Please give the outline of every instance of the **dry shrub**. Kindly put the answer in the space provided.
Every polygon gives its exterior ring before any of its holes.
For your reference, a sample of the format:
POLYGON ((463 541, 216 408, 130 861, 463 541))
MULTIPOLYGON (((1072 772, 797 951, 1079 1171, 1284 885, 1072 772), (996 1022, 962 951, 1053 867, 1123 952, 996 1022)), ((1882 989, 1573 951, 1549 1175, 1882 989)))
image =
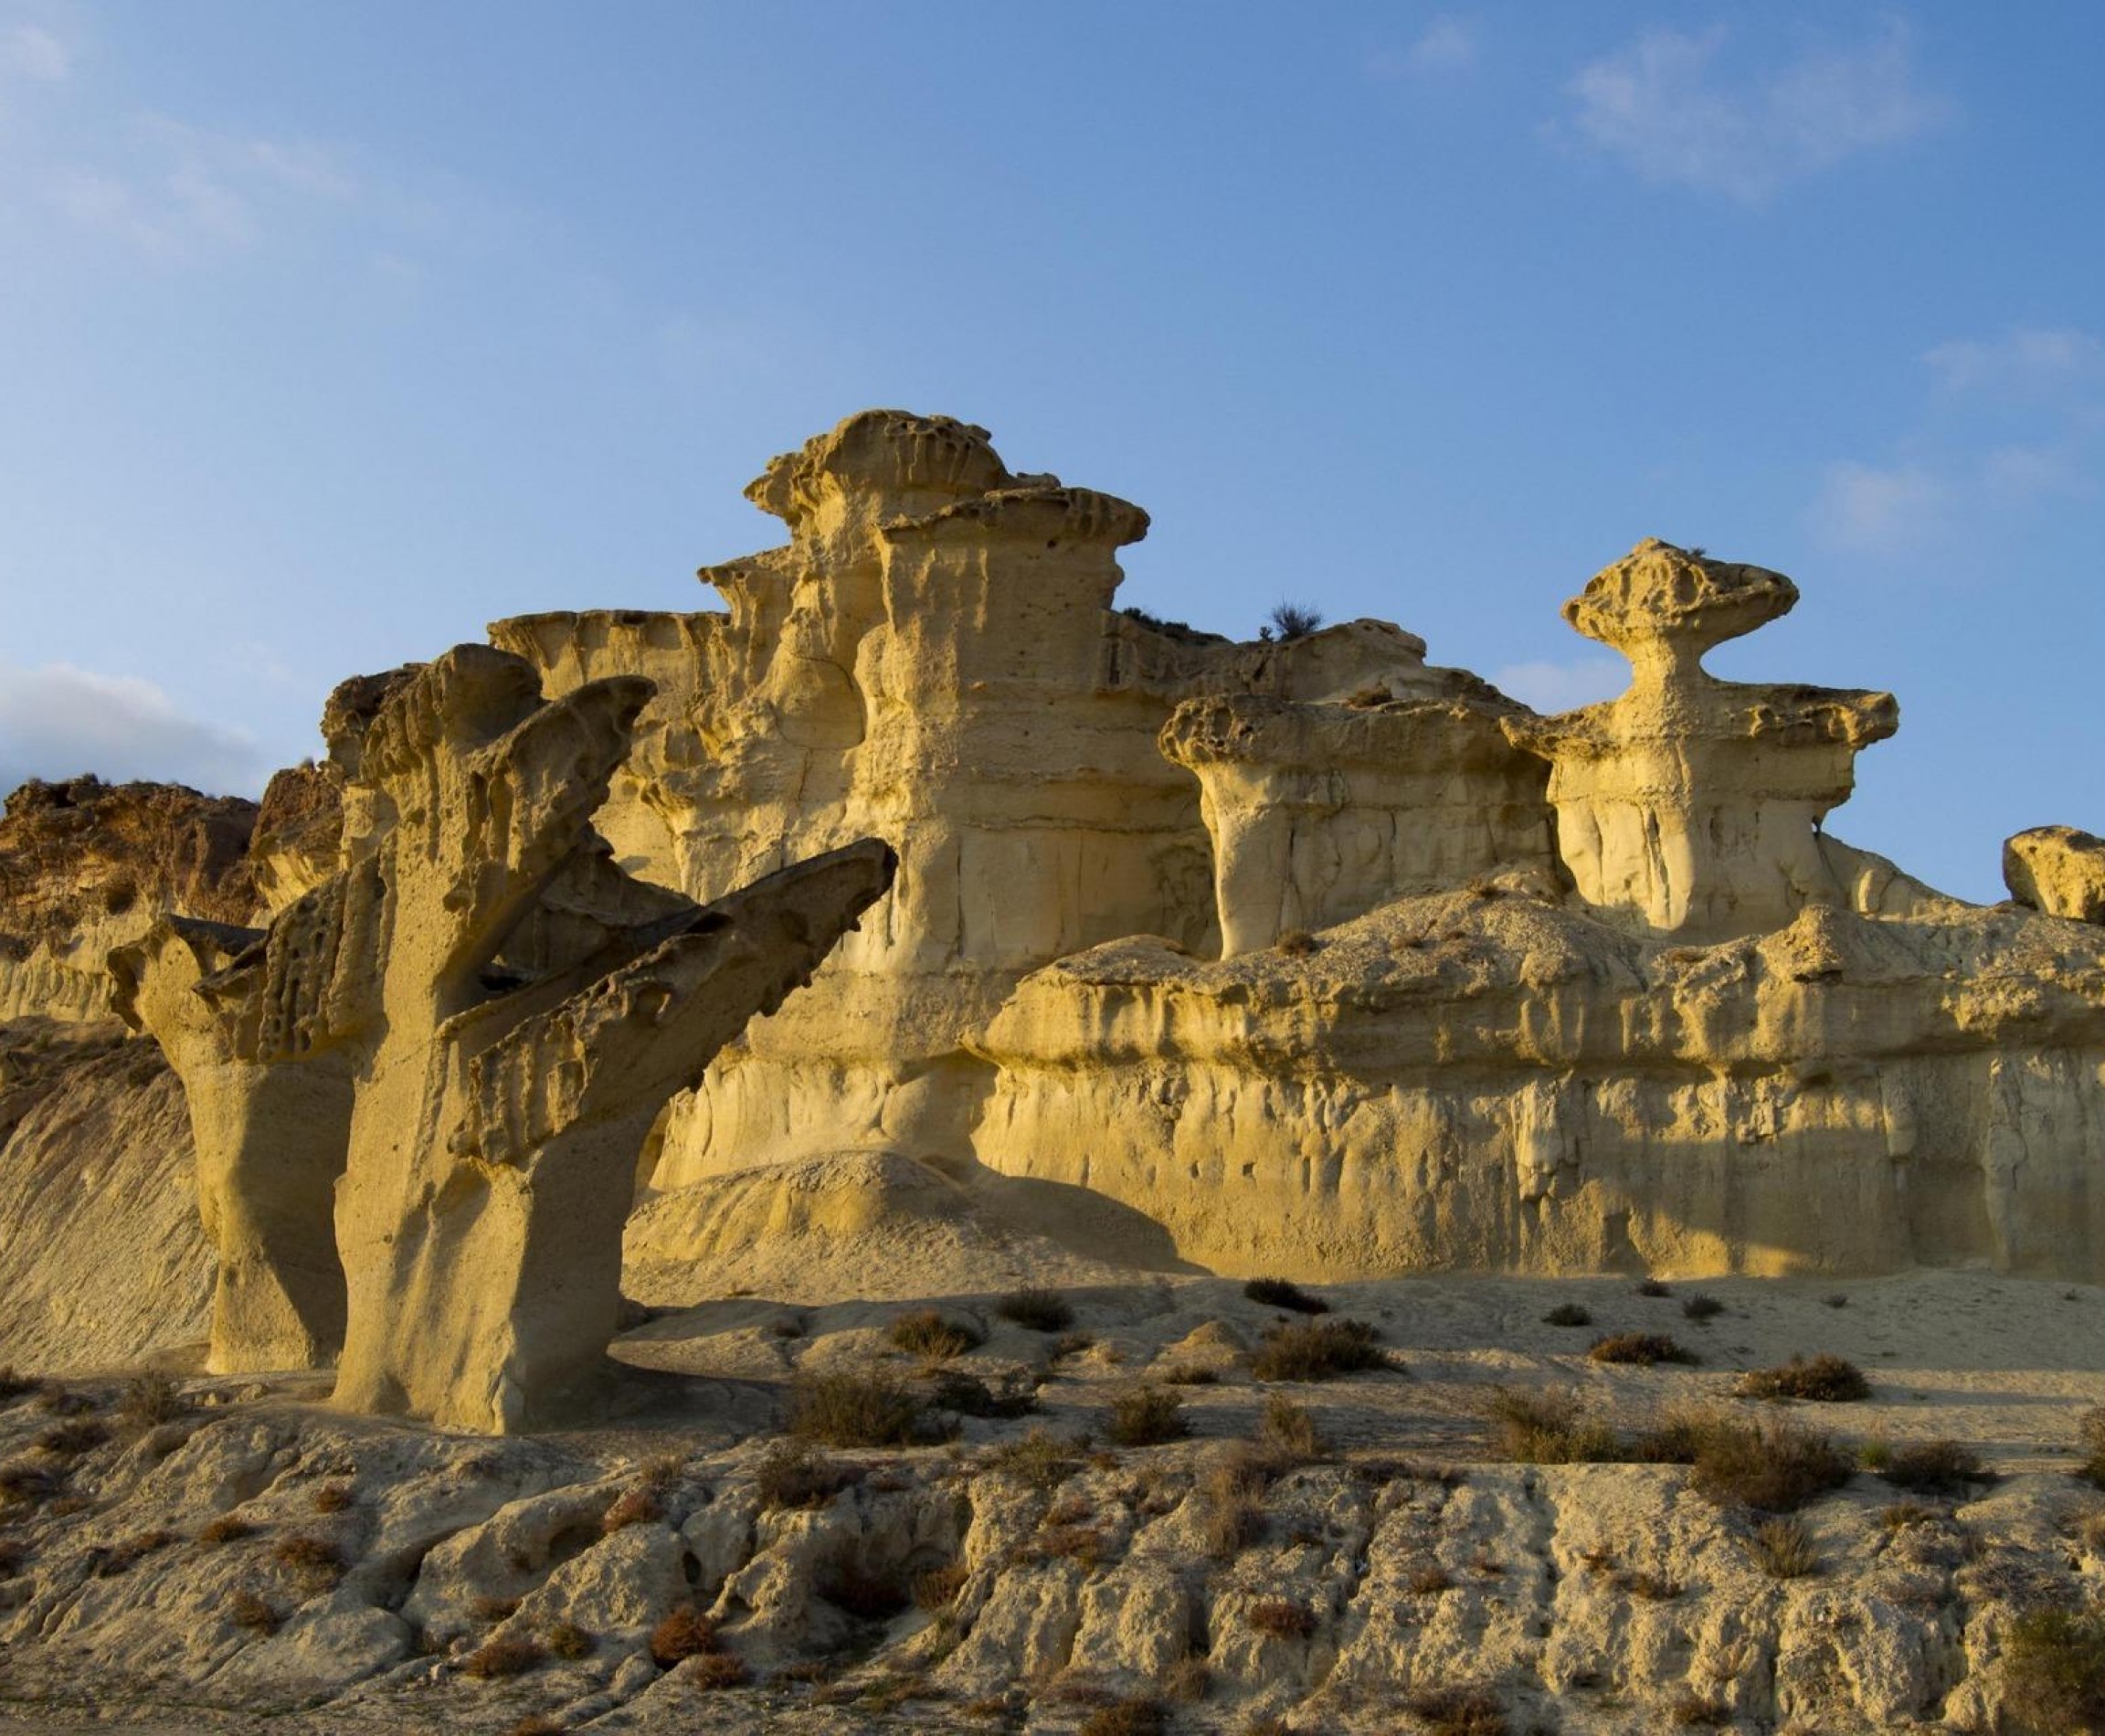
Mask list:
POLYGON ((2096 1487, 2105 1490, 2105 1406, 2090 1408, 2079 1417, 2078 1424, 2078 1442, 2084 1459, 2077 1474, 2096 1487))
POLYGON ((1416 1693, 1406 1701, 1407 1709, 1424 1724, 1432 1736, 1507 1736, 1508 1727, 1498 1698, 1485 1689, 1467 1687, 1450 1687, 1416 1693))
POLYGON ((1245 1619, 1253 1628, 1269 1636, 1296 1639, 1306 1638, 1315 1632, 1318 1625, 1317 1614, 1304 1605, 1284 1598, 1266 1598, 1253 1603, 1245 1611, 1245 1619))
POLYGON ((540 1714, 530 1714, 522 1718, 507 1728, 504 1736, 564 1736, 566 1726, 549 1717, 540 1714))
POLYGON ((1194 1704, 1203 1701, 1211 1692, 1211 1670, 1202 1654, 1194 1653, 1171 1665, 1162 1678, 1163 1693, 1169 1699, 1183 1704, 1194 1704))
POLYGON ((7 1403, 27 1392, 37 1390, 38 1384, 34 1379, 21 1374, 11 1365, 0 1366, 0 1403, 7 1403))
POLYGON ((1889 1483, 1912 1491, 1951 1495, 1963 1494, 1968 1484, 1983 1484, 1995 1480, 1974 1452, 1948 1438, 1895 1447, 1877 1474, 1889 1483))
POLYGON ((640 1487, 626 1491, 615 1499, 603 1513, 600 1521, 601 1535, 609 1537, 629 1526, 659 1520, 664 1517, 664 1508, 659 1494, 649 1487, 640 1487))
POLYGON ((1198 1386, 1219 1384, 1220 1377, 1218 1371, 1201 1365, 1180 1365, 1169 1367, 1158 1377, 1166 1384, 1180 1386, 1198 1386))
POLYGON ((1260 1381, 1317 1381, 1362 1371, 1391 1367, 1387 1354, 1379 1347, 1377 1329, 1368 1323, 1347 1318, 1276 1327, 1266 1333, 1252 1361, 1253 1371, 1260 1381))
POLYGON ((912 1592, 915 1604, 926 1613, 936 1614, 952 1609, 969 1577, 969 1569, 961 1560, 919 1573, 913 1582, 912 1592))
POLYGON ((1604 1422, 1582 1416, 1579 1395, 1566 1388, 1530 1392, 1498 1387, 1491 1393, 1486 1408, 1493 1427, 1495 1449, 1500 1456, 1519 1463, 1544 1464, 1592 1463, 1613 1460, 1622 1455, 1615 1431, 1604 1422))
POLYGON ((1881 1509, 1879 1516, 1883 1527, 1888 1530, 1898 1530, 1919 1525, 1940 1521, 1945 1516, 1937 1509, 1910 1501, 1889 1505, 1881 1509))
POLYGON ((680 1666, 677 1678, 698 1689, 708 1691, 725 1689, 744 1685, 750 1678, 747 1667, 736 1656, 724 1651, 692 1656, 680 1666))
POLYGON ((21 1461, 0 1466, 0 1507, 39 1506, 52 1499, 65 1487, 63 1475, 49 1467, 21 1461))
POLYGON ((941 1360, 964 1353, 984 1343, 984 1337, 975 1328, 947 1319, 940 1312, 930 1307, 900 1316, 892 1322, 887 1335, 893 1346, 912 1354, 941 1360))
POLYGON ((1811 1576, 1819 1571, 1820 1563, 1810 1530, 1796 1517, 1782 1517, 1761 1522, 1748 1540, 1748 1551, 1758 1567, 1772 1579, 1789 1580, 1811 1576))
POLYGON ((1031 1487, 1042 1489, 1054 1487, 1081 1468, 1078 1446, 1074 1443, 1057 1438, 1042 1428, 1033 1428, 1023 1438, 1001 1443, 989 1451, 985 1463, 993 1471, 1018 1478, 1031 1487))
POLYGON ((569 1662, 581 1660, 593 1655, 597 1649, 597 1641, 594 1635, 576 1623, 559 1619, 544 1630, 543 1640, 548 1654, 569 1662))
POLYGON ((2013 1622, 2005 1647, 2005 1709, 2025 1727, 2054 1736, 2078 1736, 2105 1729, 2105 1612, 2077 1613, 2054 1607, 2029 1611, 2013 1622))
POLYGON ((1658 1298, 1670 1297, 1673 1293, 1669 1286, 1661 1281, 1647 1277, 1634 1286, 1634 1294, 1643 1297, 1658 1298))
POLYGON ((1262 1305, 1312 1315, 1327 1314, 1330 1311, 1328 1302, 1282 1277, 1261 1277, 1250 1280, 1243 1286, 1245 1297, 1262 1305))
POLYGON ((520 1608, 521 1599, 517 1597, 504 1597, 489 1594, 480 1594, 471 1599, 469 1606, 471 1614, 477 1621, 485 1625, 494 1625, 509 1619, 520 1608))
POLYGON ((95 1401, 90 1394, 73 1392, 59 1381, 48 1381, 38 1386, 36 1403, 37 1408, 48 1414, 62 1416, 75 1416, 86 1414, 96 1408, 95 1401))
POLYGON ((1454 1582, 1446 1571, 1436 1563, 1431 1563, 1414 1570, 1405 1578, 1405 1589, 1408 1593, 1420 1596, 1438 1595, 1452 1588, 1454 1582))
POLYGON ((1589 1310, 1579 1303, 1568 1302, 1556 1306, 1542 1317, 1543 1323, 1560 1327, 1583 1327, 1592 1323, 1592 1318, 1589 1310))
POLYGON ((669 1613, 654 1628, 650 1639, 651 1655, 661 1668, 669 1668, 685 1659, 719 1650, 715 1624, 691 1606, 682 1606, 669 1613))
POLYGON ((1610 1582, 1618 1589, 1629 1595, 1645 1602, 1669 1602, 1679 1598, 1687 1588, 1669 1575, 1645 1570, 1634 1570, 1615 1572, 1610 1582))
POLYGON ((1850 1457, 1826 1434, 1779 1419, 1749 1423, 1716 1416, 1704 1424, 1695 1444, 1693 1487, 1721 1504, 1736 1502, 1759 1510, 1780 1513, 1795 1511, 1818 1496, 1845 1485, 1854 1470, 1850 1457))
POLYGON ((1700 1359, 1665 1334, 1628 1332, 1605 1336, 1590 1346, 1589 1358, 1601 1363, 1650 1367, 1662 1363, 1696 1364, 1700 1359))
POLYGON ((1269 1470, 1275 1474, 1324 1457, 1330 1445, 1308 1409, 1280 1394, 1267 1396, 1253 1445, 1269 1470))
POLYGON ((1068 1523, 1048 1525, 1035 1533, 1029 1545, 1031 1557, 1040 1560, 1077 1560, 1089 1569, 1096 1566, 1104 1557, 1106 1538, 1099 1529, 1084 1525, 1068 1523))
POLYGON ((1148 1446, 1183 1438, 1190 1433, 1189 1424, 1182 1414, 1183 1401, 1175 1393, 1150 1384, 1141 1384, 1118 1394, 1114 1400, 1109 1419, 1105 1427, 1105 1438, 1117 1446, 1129 1447, 1148 1446))
POLYGON ((125 1384, 118 1403, 118 1413, 127 1424, 143 1430, 175 1421, 188 1409, 175 1382, 164 1373, 150 1371, 135 1376, 125 1384))
POLYGON ((352 1487, 342 1483, 329 1483, 322 1486, 314 1490, 312 1499, 312 1508, 317 1513, 327 1515, 341 1513, 353 1504, 354 1494, 352 1487))
POLYGON ((296 1533, 281 1537, 272 1549, 271 1559, 304 1586, 323 1587, 333 1583, 344 1568, 338 1544, 325 1538, 305 1533, 296 1533))
POLYGON ((55 1457, 71 1458, 79 1456, 108 1442, 111 1431, 101 1423, 87 1419, 76 1419, 62 1423, 41 1433, 33 1443, 33 1450, 55 1457))
POLYGON ((146 1556, 165 1548, 178 1540, 175 1532, 164 1529, 154 1529, 128 1537, 102 1551, 96 1570, 99 1577, 110 1577, 126 1572, 146 1556))
POLYGON ((875 1368, 799 1375, 793 1385, 788 1425, 790 1433, 804 1439, 843 1447, 899 1446, 922 1443, 931 1435, 924 1403, 915 1392, 886 1369, 875 1368))
POLYGON ((1320 944, 1314 934, 1305 928, 1290 928, 1279 934, 1273 944, 1274 950, 1285 957, 1299 958, 1311 956, 1318 950, 1320 944))
POLYGON ((935 1372, 929 1392, 929 1402, 938 1408, 974 1417, 1011 1420, 1032 1413, 1038 1409, 1034 1383, 1023 1370, 1012 1370, 1003 1377, 998 1392, 980 1379, 954 1369, 940 1369, 935 1372))
POLYGON ((1870 1397, 1870 1385, 1857 1366, 1839 1357, 1825 1353, 1809 1360, 1795 1357, 1781 1367, 1751 1371, 1742 1377, 1735 1391, 1741 1396, 1772 1400, 1789 1399, 1809 1402, 1841 1403, 1860 1401, 1870 1397))
POLYGON ((776 1442, 764 1454, 756 1468, 755 1487, 766 1509, 809 1510, 826 1506, 841 1490, 858 1479, 859 1472, 829 1460, 803 1443, 776 1442))
POLYGON ((29 1558, 30 1552, 26 1544, 16 1539, 0 1539, 0 1580, 17 1574, 29 1558))
POLYGON ((249 1591, 238 1588, 229 1595, 226 1608, 227 1618, 236 1625, 249 1631, 267 1635, 276 1630, 282 1617, 266 1600, 249 1591))
POLYGON ((1712 1296, 1699 1292, 1689 1295, 1683 1302, 1682 1312, 1685 1318, 1699 1322, 1714 1318, 1724 1311, 1724 1305, 1712 1296))
POLYGON ((1027 1287, 1003 1295, 996 1303, 995 1311, 1000 1317, 1031 1330, 1046 1333, 1061 1332, 1073 1326, 1074 1310, 1060 1291, 1042 1287, 1027 1287))
POLYGON ((1730 1710, 1719 1701, 1688 1691, 1676 1700, 1670 1710, 1670 1720, 1675 1727, 1687 1729, 1722 1728, 1731 1722, 1730 1710))
POLYGON ((1080 1726, 1076 1736, 1159 1736, 1168 1729, 1167 1713, 1161 1703, 1149 1696, 1126 1699, 1097 1709, 1080 1726))
POLYGON ((238 1513, 223 1513, 198 1532, 198 1542, 207 1542, 217 1549, 223 1542, 240 1542, 245 1536, 254 1536, 258 1530, 238 1513))
POLYGON ((460 1664, 461 1673, 479 1679, 492 1679, 519 1676, 538 1667, 545 1657, 541 1642, 528 1635, 502 1635, 493 1637, 468 1654, 460 1664))
POLYGON ((1210 1466, 1193 1491, 1204 1549, 1215 1560, 1228 1560, 1257 1540, 1264 1530, 1263 1504, 1268 1479, 1264 1467, 1254 1454, 1245 1450, 1232 1450, 1210 1466))

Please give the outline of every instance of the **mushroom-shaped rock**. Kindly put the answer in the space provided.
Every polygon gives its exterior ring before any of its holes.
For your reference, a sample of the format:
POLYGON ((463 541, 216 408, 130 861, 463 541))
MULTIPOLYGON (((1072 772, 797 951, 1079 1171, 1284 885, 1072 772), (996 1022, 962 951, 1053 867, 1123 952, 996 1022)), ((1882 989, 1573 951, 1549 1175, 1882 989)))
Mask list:
POLYGON ((2047 915, 2105 925, 2105 840, 2076 828, 2055 825, 2034 828, 2012 836, 2003 847, 2003 873, 2005 884, 2015 901, 2047 915))
POLYGON ((1550 717, 1510 716, 1503 725, 1511 740, 1551 762, 1549 799, 1558 810, 1558 848, 1582 897, 1603 914, 1644 932, 1706 943, 1778 928, 1808 904, 1847 902, 1817 838, 1818 822, 1852 792, 1856 753, 1898 728, 1898 705, 1888 693, 1719 681, 1700 667, 1705 651, 1788 612, 1799 595, 1788 577, 1759 567, 1714 561, 1651 538, 1592 579, 1562 610, 1576 630, 1621 650, 1633 664, 1632 687, 1619 699, 1550 717))

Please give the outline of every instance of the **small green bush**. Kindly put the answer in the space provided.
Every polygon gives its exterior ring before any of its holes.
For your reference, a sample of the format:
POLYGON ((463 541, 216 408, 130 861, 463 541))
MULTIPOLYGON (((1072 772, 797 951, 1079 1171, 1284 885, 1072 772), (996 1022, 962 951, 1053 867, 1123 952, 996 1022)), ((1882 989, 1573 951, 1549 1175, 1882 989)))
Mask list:
POLYGON ((2005 1708, 2026 1727, 2055 1736, 2081 1736, 2105 1729, 2105 1612, 2079 1613, 2046 1607, 2023 1614, 2013 1623, 2005 1649, 2005 1708))
POLYGON ((1700 1430, 1695 1444, 1692 1482, 1698 1491, 1721 1504, 1738 1503, 1768 1513, 1793 1512, 1820 1495, 1846 1485, 1854 1469, 1852 1458, 1826 1434, 1781 1419, 1747 1423, 1719 1416, 1700 1430))

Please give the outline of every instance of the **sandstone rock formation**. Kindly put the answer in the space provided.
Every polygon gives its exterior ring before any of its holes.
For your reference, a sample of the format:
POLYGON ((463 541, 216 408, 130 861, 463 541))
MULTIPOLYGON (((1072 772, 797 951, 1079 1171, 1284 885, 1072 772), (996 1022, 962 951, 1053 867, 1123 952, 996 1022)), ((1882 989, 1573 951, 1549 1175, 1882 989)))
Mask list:
POLYGON ((2004 880, 2013 897, 2021 904, 2048 915, 2096 924, 2105 923, 2105 841, 2089 832, 2064 826, 2046 826, 2017 833, 2005 842, 2003 857, 2004 880))
POLYGON ((258 902, 247 852, 258 810, 254 803, 234 798, 204 796, 183 786, 138 783, 112 786, 88 776, 63 783, 32 781, 8 796, 0 826, 0 1021, 24 1017, 90 1021, 109 1018, 108 986, 102 962, 111 947, 138 937, 166 910, 234 924, 248 921, 258 902))

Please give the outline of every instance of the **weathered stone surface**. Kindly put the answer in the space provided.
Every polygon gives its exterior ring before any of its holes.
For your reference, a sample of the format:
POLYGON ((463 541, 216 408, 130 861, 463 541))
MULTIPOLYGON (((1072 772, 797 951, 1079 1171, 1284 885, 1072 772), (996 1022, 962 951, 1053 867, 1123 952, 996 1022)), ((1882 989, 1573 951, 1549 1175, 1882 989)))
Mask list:
POLYGON ((1700 667, 1704 651, 1788 612, 1799 596, 1790 579, 1761 568, 1710 560, 1649 538, 1565 605, 1564 617, 1580 631, 1624 652, 1633 665, 1633 686, 1620 699, 1551 718, 1514 717, 1506 724, 1513 741, 1552 762, 1550 799, 1558 810, 1558 847, 1583 900, 1606 918, 1702 945, 1788 924, 1805 905, 1838 901, 1839 892, 1817 846, 1818 822, 1851 793, 1856 752, 1898 729, 1898 706, 1888 693, 1719 681, 1700 667))
POLYGON ((246 852, 258 812, 256 804, 235 798, 205 796, 183 786, 141 783, 112 786, 86 776, 62 784, 32 780, 8 797, 0 826, 0 1021, 21 1017, 97 1020, 110 1016, 104 958, 111 947, 140 937, 165 911, 234 924, 249 920, 258 899, 246 852))
POLYGON ((2003 878, 2014 899, 2045 914, 2096 924, 2105 923, 2105 841, 2089 832, 2064 826, 2046 826, 2017 833, 2005 842, 2003 854, 2003 878))

